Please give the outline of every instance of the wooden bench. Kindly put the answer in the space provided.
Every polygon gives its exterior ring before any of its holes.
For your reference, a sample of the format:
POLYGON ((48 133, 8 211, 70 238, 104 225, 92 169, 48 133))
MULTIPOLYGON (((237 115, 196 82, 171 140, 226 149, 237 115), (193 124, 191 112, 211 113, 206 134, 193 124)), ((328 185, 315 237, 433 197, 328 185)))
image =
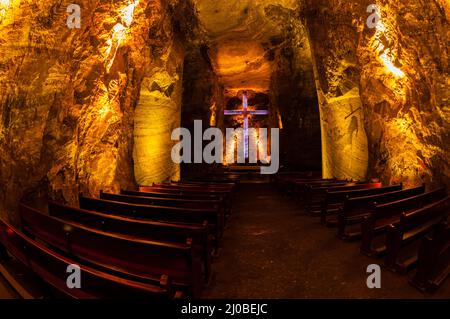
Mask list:
POLYGON ((371 256, 378 256, 385 252, 386 247, 384 238, 380 238, 377 244, 373 245, 378 233, 384 234, 389 225, 394 223, 398 223, 402 213, 411 211, 440 200, 446 197, 446 188, 442 188, 437 190, 418 195, 397 201, 379 205, 375 204, 375 210, 367 216, 365 216, 361 226, 362 235, 361 252, 366 255, 371 256))
POLYGON ((310 186, 333 185, 338 186, 347 184, 349 182, 335 179, 323 179, 311 180, 305 179, 303 180, 299 179, 295 179, 288 182, 286 188, 287 194, 295 199, 299 202, 303 202, 301 201, 304 200, 304 195, 309 185, 310 186))
MULTIPOLYGON (((227 213, 231 212, 231 192, 204 192, 197 190, 191 190, 184 188, 165 188, 143 187, 142 186, 138 188, 140 193, 148 193, 143 195, 147 197, 149 193, 153 197, 179 198, 190 199, 216 199, 223 200, 224 206, 227 213)), ((123 194, 130 195, 134 194, 120 192, 123 194)))
MULTIPOLYGON (((65 221, 79 224, 91 228, 107 232, 121 234, 154 241, 160 241, 178 243, 184 244, 188 242, 192 242, 192 246, 202 257, 203 266, 206 281, 209 281, 211 273, 211 255, 213 252, 212 237, 210 234, 209 224, 205 221, 203 225, 194 225, 167 223, 145 220, 140 220, 112 215, 80 209, 63 205, 49 200, 48 207, 48 211, 50 215, 65 221)), ((215 252, 219 249, 216 245, 215 252)))
POLYGON ((421 185, 423 186, 381 194, 346 199, 343 205, 339 210, 336 217, 338 229, 337 236, 344 240, 350 240, 359 239, 361 235, 361 229, 360 225, 365 217, 375 210, 375 203, 381 204, 384 203, 391 202, 421 194, 425 192, 425 185, 421 185), (348 229, 353 227, 353 229, 348 229))
POLYGON ((139 191, 145 192, 149 190, 162 190, 167 191, 165 190, 179 191, 187 193, 199 193, 216 194, 224 196, 231 196, 231 189, 216 188, 201 186, 189 186, 183 185, 161 184, 155 184, 151 186, 140 186, 139 191))
POLYGON ((214 194, 222 196, 228 201, 231 201, 232 197, 232 188, 219 188, 207 186, 194 186, 167 184, 155 184, 152 186, 140 186, 139 191, 143 192, 152 191, 169 192, 174 193, 181 192, 181 194, 214 194))
POLYGON ((137 196, 133 195, 115 194, 100 191, 100 199, 122 202, 134 204, 151 205, 161 206, 182 208, 203 209, 210 209, 224 212, 223 202, 219 200, 215 199, 206 199, 202 200, 194 199, 172 198, 155 197, 137 196))
POLYGON ((195 297, 200 296, 203 284, 200 259, 195 254, 190 242, 183 244, 162 242, 139 239, 133 236, 122 235, 100 231, 56 218, 42 213, 35 209, 26 206, 22 204, 19 208, 19 214, 23 233, 28 234, 35 238, 40 240, 63 252, 72 258, 94 266, 100 270, 136 281, 140 281, 154 285, 158 284, 163 276, 171 277, 175 288, 195 297))
POLYGON ((183 185, 202 186, 212 186, 216 187, 221 186, 225 186, 229 187, 233 190, 236 188, 237 184, 236 182, 227 181, 223 180, 219 182, 211 180, 212 181, 196 181, 184 180, 182 181, 171 181, 170 184, 179 185, 183 185))
POLYGON ((331 222, 327 223, 327 216, 336 215, 340 207, 342 207, 346 199, 374 195, 381 194, 399 190, 403 189, 402 188, 402 184, 384 187, 382 187, 381 183, 374 183, 370 188, 352 190, 338 191, 333 192, 328 190, 326 192, 324 201, 322 202, 321 213, 321 224, 327 224, 327 226, 336 226, 337 222, 336 219, 334 224, 331 222))
POLYGON ((386 253, 385 264, 387 268, 395 272, 406 273, 417 261, 417 250, 403 252, 412 244, 426 235, 437 225, 447 219, 450 201, 450 197, 448 195, 446 198, 411 212, 402 214, 398 223, 391 224, 387 229, 386 240, 386 253))
POLYGON ((153 183, 153 186, 159 186, 171 188, 176 187, 181 187, 191 189, 197 189, 201 190, 204 189, 222 191, 227 192, 231 192, 235 189, 235 184, 224 183, 220 184, 206 183, 180 182, 172 182, 168 183, 153 183))
POLYGON ((236 184, 236 185, 240 183, 240 176, 237 174, 227 173, 225 174, 211 174, 203 176, 192 176, 185 178, 183 178, 182 182, 189 182, 208 183, 231 183, 236 184))
POLYGON ((314 185, 310 185, 306 188, 305 197, 305 208, 307 212, 314 216, 320 216, 322 206, 322 202, 324 201, 327 192, 347 191, 354 190, 371 188, 376 187, 381 184, 377 183, 347 183, 342 185, 320 185, 316 186, 314 185))
POLYGON ((439 288, 450 275, 450 228, 447 222, 439 224, 431 236, 427 236, 423 239, 418 254, 418 265, 416 273, 410 282, 411 284, 422 291, 434 292, 439 288))
POLYGON ((150 284, 123 278, 100 271, 77 261, 71 259, 58 253, 42 244, 35 241, 23 234, 3 220, 0 219, 0 237, 1 245, 15 258, 25 265, 48 285, 57 291, 59 295, 71 298, 79 299, 110 298, 143 298, 148 299, 177 297, 182 296, 178 293, 174 294, 168 286, 167 278, 164 278, 159 285, 154 285, 150 284), (67 279, 69 275, 67 272, 68 266, 74 264, 79 265, 81 272, 82 284, 81 289, 70 289, 67 285, 67 279))
POLYGON ((219 211, 211 209, 191 209, 171 207, 150 205, 131 204, 127 203, 85 197, 81 194, 79 198, 80 208, 88 210, 100 212, 113 215, 157 221, 177 223, 182 223, 203 225, 206 220, 213 230, 214 240, 218 241, 222 238, 224 223, 224 214, 219 211))
POLYGON ((334 180, 336 181, 322 182, 324 181, 302 182, 295 182, 291 188, 292 188, 290 195, 300 204, 304 206, 308 206, 309 201, 307 199, 307 195, 311 188, 326 187, 326 186, 331 187, 354 185, 355 184, 347 181, 334 180))
POLYGON ((303 190, 303 186, 307 184, 324 183, 335 183, 340 182, 335 179, 326 179, 318 178, 314 179, 310 178, 298 178, 294 176, 292 177, 286 177, 276 182, 279 190, 293 196, 297 195, 301 191, 303 190))

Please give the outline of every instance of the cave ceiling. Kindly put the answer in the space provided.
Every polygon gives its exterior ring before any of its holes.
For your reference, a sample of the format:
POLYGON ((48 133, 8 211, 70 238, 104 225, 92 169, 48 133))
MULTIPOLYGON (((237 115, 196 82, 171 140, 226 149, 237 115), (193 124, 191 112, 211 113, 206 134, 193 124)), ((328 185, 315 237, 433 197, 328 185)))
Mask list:
POLYGON ((194 0, 196 10, 200 24, 207 38, 209 50, 209 54, 214 70, 225 89, 225 93, 232 96, 243 90, 250 90, 256 92, 268 92, 273 64, 273 50, 283 42, 286 26, 287 17, 299 8, 299 0, 230 0, 226 1, 194 0))

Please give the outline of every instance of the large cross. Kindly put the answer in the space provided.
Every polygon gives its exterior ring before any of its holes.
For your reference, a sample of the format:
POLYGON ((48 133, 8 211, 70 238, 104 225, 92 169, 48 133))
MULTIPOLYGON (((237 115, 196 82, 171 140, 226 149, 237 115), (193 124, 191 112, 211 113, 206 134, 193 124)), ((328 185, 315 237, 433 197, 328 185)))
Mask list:
POLYGON ((224 113, 226 115, 242 115, 244 120, 244 151, 245 157, 247 160, 248 156, 249 135, 248 133, 248 116, 251 115, 267 115, 270 113, 266 110, 248 110, 248 105, 247 94, 243 92, 243 109, 241 110, 225 110, 224 113))

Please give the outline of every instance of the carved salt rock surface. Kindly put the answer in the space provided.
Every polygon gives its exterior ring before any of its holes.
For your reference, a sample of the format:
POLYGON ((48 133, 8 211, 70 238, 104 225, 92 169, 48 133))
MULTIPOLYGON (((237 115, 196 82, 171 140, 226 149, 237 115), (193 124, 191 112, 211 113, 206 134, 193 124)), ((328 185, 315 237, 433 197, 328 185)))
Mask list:
POLYGON ((218 2, 201 0, 194 1, 200 23, 204 30, 211 44, 210 56, 216 73, 227 90, 227 95, 235 95, 240 90, 252 90, 258 92, 268 92, 270 85, 270 77, 273 71, 272 62, 268 59, 270 50, 281 42, 286 28, 287 17, 295 12, 300 4, 296 1, 288 0, 266 1, 258 0, 222 1, 218 2))
POLYGON ((331 3, 323 1, 314 2, 310 1, 307 6, 312 10, 316 8, 322 13, 315 16, 307 16, 307 26, 309 30, 312 53, 314 58, 315 82, 318 95, 321 121, 322 141, 322 170, 324 178, 333 177, 342 178, 365 179, 368 167, 368 145, 367 136, 365 131, 363 105, 359 91, 359 72, 357 64, 357 34, 352 23, 352 16, 354 9, 351 2, 343 2, 335 1, 331 3))
POLYGON ((224 1, 194 0, 194 2, 200 22, 211 38, 250 38, 256 40, 264 40, 281 33, 284 27, 272 19, 273 11, 280 9, 295 10, 299 7, 299 2, 295 0, 236 0, 224 1))
POLYGON ((214 69, 219 78, 220 82, 224 85, 229 92, 236 92, 245 89, 260 92, 268 91, 270 84, 270 78, 272 71, 272 65, 265 55, 265 51, 261 44, 257 42, 239 41, 227 41, 218 43, 211 52, 214 69))
POLYGON ((367 137, 364 128, 364 122, 361 116, 361 109, 362 105, 358 89, 354 89, 339 97, 327 99, 320 104, 321 118, 323 122, 322 137, 323 150, 326 150, 323 155, 323 169, 325 178, 334 177, 343 179, 351 177, 358 180, 364 180, 367 172, 368 152, 367 137))
MULTIPOLYGON (((403 181, 408 187, 425 181, 433 186, 444 183, 449 184, 449 150, 448 74, 448 46, 444 40, 449 34, 448 21, 449 3, 445 1, 425 2, 411 0, 400 3, 393 1, 386 1, 380 5, 383 27, 375 29, 366 28, 366 19, 369 15, 365 10, 372 1, 342 1, 338 0, 320 1, 307 1, 307 7, 316 10, 317 16, 306 16, 318 72, 319 86, 324 92, 327 98, 340 96, 352 87, 359 87, 369 145, 368 177, 381 178, 382 182, 391 183, 403 181), (355 65, 350 68, 340 68, 344 60, 346 65, 355 65)), ((327 129, 328 123, 322 121, 323 129, 327 129)))
POLYGON ((446 39, 450 32, 448 21, 450 5, 448 1, 422 2, 410 0, 399 3, 389 0, 381 9, 384 14, 382 18, 383 28, 374 33, 366 32, 360 46, 361 58, 371 62, 364 65, 361 72, 362 97, 366 105, 366 116, 375 120, 368 122, 368 128, 371 133, 370 151, 374 165, 371 174, 381 176, 384 182, 397 182, 402 181, 409 186, 416 185, 425 182, 433 187, 443 183, 449 185, 450 167, 450 139, 448 135, 450 130, 449 97, 449 54, 446 39), (388 40, 383 49, 389 51, 388 60, 384 60, 381 52, 371 49, 372 43, 377 43, 377 36, 382 36, 388 40), (393 67, 387 63, 392 62, 393 67))
POLYGON ((89 1, 80 1, 83 16, 80 30, 69 30, 66 25, 66 4, 56 1, 42 1, 38 3, 22 0, 20 7, 14 7, 14 15, 0 21, 0 84, 1 117, 0 136, 0 210, 6 207, 10 212, 14 210, 19 200, 24 197, 31 199, 47 193, 52 197, 76 205, 78 190, 96 197, 100 189, 115 191, 135 185, 132 161, 133 127, 134 108, 139 95, 140 83, 145 73, 144 67, 151 70, 151 59, 159 46, 164 46, 167 41, 159 33, 149 38, 152 28, 158 29, 166 8, 158 1, 141 0, 131 16, 124 15, 124 10, 130 7, 130 1, 99 1, 94 4, 89 1), (119 23, 126 28, 122 36, 116 32, 119 23), (130 18, 135 19, 138 23, 126 23, 130 18))
POLYGON ((39 188, 48 164, 44 163, 42 159, 46 154, 46 150, 48 126, 47 122, 53 118, 69 85, 70 69, 66 55, 70 50, 70 45, 64 45, 70 38, 65 35, 65 11, 51 10, 51 5, 56 5, 56 1, 40 2, 38 7, 33 1, 20 1, 20 5, 16 2, 10 2, 11 6, 5 9, 3 18, 0 23, 0 57, 1 61, 0 74, 1 129, 2 141, 0 145, 1 161, 0 210, 7 209, 12 211, 20 197, 30 191, 30 188, 39 188))
POLYGON ((154 73, 144 78, 141 88, 140 97, 135 113, 134 126, 134 149, 133 153, 136 182, 140 185, 150 185, 154 182, 160 182, 168 180, 179 179, 180 170, 179 165, 174 163, 171 157, 171 148, 176 142, 171 140, 171 134, 173 130, 181 126, 181 107, 183 60, 183 51, 175 42, 170 53, 170 58, 163 62, 168 64, 163 68, 154 70, 154 73))

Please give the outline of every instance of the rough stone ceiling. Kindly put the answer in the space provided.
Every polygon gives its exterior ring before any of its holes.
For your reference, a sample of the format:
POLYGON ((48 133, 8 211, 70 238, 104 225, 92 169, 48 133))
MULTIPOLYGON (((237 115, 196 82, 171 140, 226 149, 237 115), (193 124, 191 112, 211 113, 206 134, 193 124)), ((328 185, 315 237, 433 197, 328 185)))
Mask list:
POLYGON ((209 53, 214 57, 213 66, 219 76, 222 83, 226 87, 226 92, 235 95, 240 90, 252 90, 258 92, 263 92, 268 90, 270 84, 271 66, 271 62, 267 60, 264 50, 260 43, 256 42, 240 41, 227 41, 225 42, 219 42, 209 53))
POLYGON ((298 9, 299 0, 230 0, 226 1, 194 0, 199 20, 210 41, 210 57, 215 70, 226 90, 233 95, 239 90, 252 90, 262 92, 269 90, 272 63, 267 57, 267 50, 271 48, 268 44, 273 43, 273 39, 279 38, 283 33, 284 25, 280 21, 279 13, 298 9))

